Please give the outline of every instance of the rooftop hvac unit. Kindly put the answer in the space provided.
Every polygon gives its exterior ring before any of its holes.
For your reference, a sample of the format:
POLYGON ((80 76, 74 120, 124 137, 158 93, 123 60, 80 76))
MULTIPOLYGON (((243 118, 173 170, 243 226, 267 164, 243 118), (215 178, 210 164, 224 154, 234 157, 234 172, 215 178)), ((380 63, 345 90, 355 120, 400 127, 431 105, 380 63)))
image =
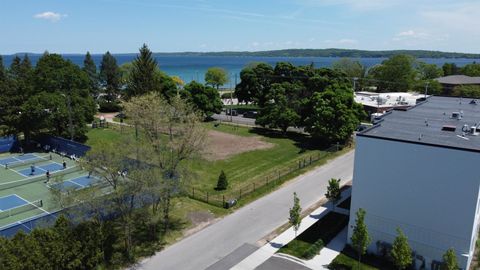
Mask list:
POLYGON ((479 134, 477 127, 478 126, 471 126, 470 131, 471 135, 478 136, 479 134))
POLYGON ((454 119, 460 120, 462 119, 462 115, 461 112, 452 112, 451 118, 454 119))

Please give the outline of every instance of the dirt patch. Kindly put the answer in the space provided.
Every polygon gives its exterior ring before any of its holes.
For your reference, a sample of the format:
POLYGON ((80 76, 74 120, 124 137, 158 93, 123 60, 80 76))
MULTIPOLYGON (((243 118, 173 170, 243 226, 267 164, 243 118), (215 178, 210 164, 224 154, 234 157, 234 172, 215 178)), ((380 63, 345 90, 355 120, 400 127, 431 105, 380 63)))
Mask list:
POLYGON ((207 211, 195 211, 187 214, 187 218, 191 221, 192 225, 192 227, 184 232, 183 235, 185 237, 193 234, 203 229, 213 223, 221 219, 219 218, 215 219, 215 217, 211 212, 207 211))
POLYGON ((203 222, 207 222, 213 219, 214 219, 214 215, 212 213, 205 211, 195 211, 187 214, 187 218, 191 221, 193 225, 196 225, 203 222))
POLYGON ((274 144, 267 142, 263 141, 260 136, 244 137, 235 135, 217 131, 209 131, 208 133, 206 145, 203 155, 206 159, 211 161, 220 160, 226 159, 230 157, 241 153, 255 150, 272 148, 274 144))

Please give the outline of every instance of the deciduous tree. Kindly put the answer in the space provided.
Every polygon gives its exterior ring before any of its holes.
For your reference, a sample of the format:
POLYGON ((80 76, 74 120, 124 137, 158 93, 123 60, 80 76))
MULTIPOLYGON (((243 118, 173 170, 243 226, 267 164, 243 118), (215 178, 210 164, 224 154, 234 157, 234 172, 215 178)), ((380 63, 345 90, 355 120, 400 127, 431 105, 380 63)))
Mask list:
POLYGON ((368 246, 370 245, 371 239, 368 232, 367 227, 365 223, 365 219, 366 211, 361 208, 359 208, 356 213, 356 217, 355 224, 351 238, 352 246, 357 253, 358 257, 358 265, 360 265, 362 255, 366 253, 368 246))
POLYGON ((301 212, 302 210, 300 204, 300 200, 297 195, 296 192, 294 192, 293 197, 293 205, 289 212, 289 222, 292 226, 295 232, 295 237, 297 236, 297 232, 301 224, 301 212))
POLYGON ((400 228, 397 228, 397 236, 394 241, 392 246, 391 255, 394 265, 398 268, 396 269, 402 270, 408 267, 412 262, 412 251, 408 243, 408 239, 400 228))
POLYGON ((218 88, 228 82, 228 75, 226 71, 222 68, 218 67, 213 67, 208 69, 205 75, 205 82, 213 87, 218 88))

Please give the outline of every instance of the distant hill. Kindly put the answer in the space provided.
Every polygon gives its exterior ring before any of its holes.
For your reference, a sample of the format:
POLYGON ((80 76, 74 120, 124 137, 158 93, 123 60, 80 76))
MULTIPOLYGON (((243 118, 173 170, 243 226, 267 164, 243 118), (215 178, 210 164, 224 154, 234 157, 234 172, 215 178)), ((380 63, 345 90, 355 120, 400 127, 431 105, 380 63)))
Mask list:
POLYGON ((213 52, 190 52, 168 53, 154 53, 158 55, 195 56, 240 56, 269 57, 336 57, 367 58, 389 57, 398 54, 406 54, 418 58, 461 58, 478 59, 480 58, 480 54, 461 53, 453 52, 430 51, 426 50, 394 50, 374 51, 347 49, 338 49, 333 48, 329 49, 290 49, 280 50, 262 51, 250 52, 246 51, 240 52, 235 51, 213 52))
MULTIPOLYGON (((168 53, 158 52, 153 54, 156 56, 222 56, 245 57, 339 57, 362 58, 388 58, 397 54, 405 54, 410 55, 416 58, 453 58, 480 59, 480 54, 453 52, 449 52, 422 50, 390 50, 372 51, 366 50, 344 49, 331 48, 327 49, 287 49, 281 50, 259 51, 249 52, 251 51, 234 51, 212 52, 176 52, 168 53)), ((113 53, 117 57, 135 57, 138 53, 113 53)), ((83 53, 72 53, 68 54, 61 54, 66 57, 71 57, 84 56, 83 53)), ((41 56, 42 54, 36 53, 25 53, 32 56, 41 56)), ((26 54, 22 52, 23 53, 16 53, 9 56, 18 55, 26 54)), ((94 55, 102 55, 100 54, 91 54, 94 55)))

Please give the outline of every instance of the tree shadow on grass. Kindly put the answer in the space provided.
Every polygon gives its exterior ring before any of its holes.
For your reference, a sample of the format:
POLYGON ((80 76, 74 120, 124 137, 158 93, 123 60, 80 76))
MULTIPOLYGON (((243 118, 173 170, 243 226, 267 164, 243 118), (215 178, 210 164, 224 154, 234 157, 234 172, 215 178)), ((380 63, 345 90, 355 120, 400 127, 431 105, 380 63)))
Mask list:
POLYGON ((301 149, 300 150, 299 153, 302 153, 308 150, 324 150, 328 148, 329 144, 324 140, 318 138, 314 138, 309 135, 295 132, 288 132, 284 133, 278 130, 267 129, 265 128, 254 127, 249 130, 249 133, 255 134, 257 135, 275 139, 289 139, 294 141, 294 145, 301 149))

